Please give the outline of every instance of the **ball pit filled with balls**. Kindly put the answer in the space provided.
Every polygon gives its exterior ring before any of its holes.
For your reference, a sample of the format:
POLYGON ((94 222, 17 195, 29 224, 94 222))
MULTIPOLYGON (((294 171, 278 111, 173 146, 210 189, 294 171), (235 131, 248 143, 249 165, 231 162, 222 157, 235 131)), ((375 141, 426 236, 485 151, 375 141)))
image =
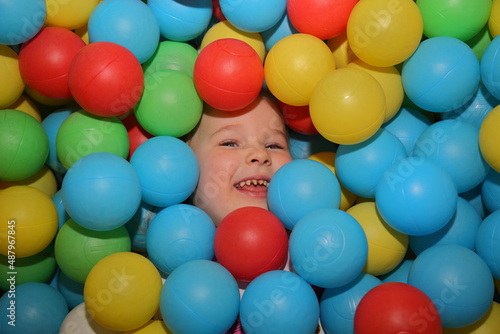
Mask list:
POLYGON ((210 333, 219 334, 264 333, 310 334, 357 333, 497 333, 500 295, 495 289, 500 279, 500 149, 500 0, 199 0, 2 0, 0 10, 0 333, 210 333), (274 104, 280 131, 274 131, 274 124, 259 124, 250 141, 264 145, 250 154, 267 154, 268 159, 230 160, 249 151, 246 141, 214 139, 232 129, 231 117, 237 118, 263 94, 274 104), (207 116, 206 108, 221 110, 216 116, 229 124, 219 132, 215 127, 202 148, 227 153, 207 158, 225 169, 205 171, 207 155, 199 156, 194 138, 207 116), (226 206, 217 196, 227 191, 239 205, 222 217, 213 218, 209 206, 226 206), (274 160, 275 154, 289 154, 292 160, 274 160), (285 138, 286 143, 275 143, 275 135, 285 138), (203 191, 203 204, 196 192, 203 191))

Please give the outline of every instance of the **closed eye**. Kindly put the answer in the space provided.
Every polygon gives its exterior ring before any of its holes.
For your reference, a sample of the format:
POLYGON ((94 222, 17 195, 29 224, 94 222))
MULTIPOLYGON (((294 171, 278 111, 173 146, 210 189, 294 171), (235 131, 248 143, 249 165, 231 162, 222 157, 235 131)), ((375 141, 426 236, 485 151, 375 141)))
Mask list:
POLYGON ((266 145, 266 148, 269 149, 284 149, 284 146, 276 143, 272 143, 274 144, 270 144, 266 145))
POLYGON ((228 140, 224 141, 220 143, 219 142, 219 146, 234 147, 238 147, 238 143, 236 141, 232 140, 228 140))

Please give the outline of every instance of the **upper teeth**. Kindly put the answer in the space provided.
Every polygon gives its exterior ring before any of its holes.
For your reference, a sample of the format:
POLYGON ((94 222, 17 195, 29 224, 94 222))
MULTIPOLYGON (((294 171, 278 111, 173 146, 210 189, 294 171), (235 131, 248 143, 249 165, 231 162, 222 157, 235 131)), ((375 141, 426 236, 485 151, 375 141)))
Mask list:
POLYGON ((251 180, 249 180, 243 181, 236 185, 236 187, 243 187, 246 185, 248 186, 253 185, 255 186, 260 185, 268 187, 269 186, 269 182, 265 180, 259 179, 261 180, 253 179, 251 180))

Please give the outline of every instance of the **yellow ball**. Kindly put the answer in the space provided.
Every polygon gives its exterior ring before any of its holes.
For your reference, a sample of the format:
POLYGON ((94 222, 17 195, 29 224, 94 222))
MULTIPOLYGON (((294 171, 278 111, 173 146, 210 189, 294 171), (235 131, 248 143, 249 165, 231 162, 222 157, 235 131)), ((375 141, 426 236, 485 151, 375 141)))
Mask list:
POLYGON ((46 0, 47 15, 45 23, 49 26, 55 26, 70 29, 75 29, 87 24, 87 23, 92 12, 99 2, 98 0, 73 0, 69 1, 53 0, 46 0))
POLYGON ((30 97, 35 101, 48 106, 61 106, 69 103, 75 100, 73 98, 59 99, 53 99, 42 95, 31 88, 30 86, 26 85, 25 90, 29 97, 30 97))
POLYGON ((480 150, 485 160, 495 171, 500 172, 500 151, 498 148, 498 144, 500 141, 500 106, 497 106, 488 113, 484 119, 479 132, 479 140, 480 150))
POLYGON ((500 0, 494 0, 492 4, 490 15, 488 22, 488 27, 491 34, 492 38, 494 38, 500 34, 500 0))
POLYGON ((84 287, 84 299, 88 312, 95 321, 107 329, 118 331, 129 331, 140 327, 147 323, 159 309, 160 297, 162 286, 162 279, 157 269, 151 261, 141 255, 130 252, 119 252, 107 256, 98 262, 91 270, 87 277, 84 287))
POLYGON ((497 334, 500 328, 500 304, 494 301, 491 307, 487 313, 479 320, 473 324, 462 328, 443 328, 443 334, 497 334))
POLYGON ((349 17, 347 28, 347 34, 349 43, 356 56, 371 65, 380 67, 393 66, 402 62, 411 56, 418 46, 422 38, 423 30, 423 20, 419 9, 413 0, 371 0, 369 1, 359 1, 354 7, 349 17))
MULTIPOLYGON (((314 154, 309 157, 309 159, 317 161, 322 163, 326 166, 336 175, 335 168, 335 152, 320 152, 314 154)), ((356 202, 357 196, 348 190, 343 186, 339 180, 341 191, 341 200, 339 209, 345 211, 351 207, 356 202)))
POLYGON ((385 94, 386 106, 385 114, 383 122, 385 123, 394 117, 401 107, 404 97, 404 91, 400 72, 393 66, 383 67, 377 67, 368 64, 359 59, 357 59, 348 64, 348 67, 360 69, 365 71, 376 79, 381 86, 385 94))
POLYGON ((403 260, 408 248, 408 236, 397 231, 392 228, 382 219, 377 210, 375 202, 365 202, 352 206, 347 212, 355 218, 362 227, 366 235, 368 242, 368 258, 363 272, 376 276, 387 273, 394 269, 403 260))
POLYGON ((56 235, 58 227, 58 216, 56 208, 51 198, 40 190, 29 186, 19 185, 0 190, 0 254, 7 256, 14 255, 18 258, 22 258, 34 255, 45 249, 49 245, 56 235))
POLYGON ((335 37, 327 40, 327 44, 330 49, 331 50, 335 60, 336 68, 342 68, 347 66, 351 62, 357 58, 350 46, 348 42, 346 32, 345 32, 335 37))
POLYGON ((266 54, 265 45, 260 33, 252 33, 243 31, 238 29, 229 23, 230 22, 226 20, 217 23, 208 29, 202 40, 200 47, 200 51, 207 45, 216 40, 227 38, 232 38, 240 40, 245 42, 251 46, 257 53, 263 62, 266 54))
POLYGON ((311 97, 309 106, 311 119, 315 127, 322 136, 335 143, 348 145, 360 143, 373 135, 381 126, 385 117, 386 104, 384 91, 376 79, 365 71, 354 68, 345 67, 333 71, 327 75, 318 83, 311 97))
POLYGON ((30 177, 22 180, 16 181, 0 181, 0 189, 5 189, 17 185, 21 185, 30 186, 36 188, 44 193, 51 198, 54 196, 57 191, 57 181, 54 174, 48 167, 44 165, 40 170, 30 177))
POLYGON ((30 115, 36 119, 40 122, 42 121, 42 118, 38 109, 38 108, 31 98, 24 94, 22 94, 14 103, 7 108, 5 109, 12 109, 21 111, 26 113, 30 115))
POLYGON ((25 84, 21 76, 18 63, 18 56, 16 52, 8 46, 4 45, 0 45, 0 109, 4 109, 15 102, 21 95, 25 87, 25 84))
POLYGON ((124 334, 172 334, 172 333, 168 328, 164 322, 165 321, 159 320, 150 320, 149 322, 142 326, 134 330, 125 332, 124 334))

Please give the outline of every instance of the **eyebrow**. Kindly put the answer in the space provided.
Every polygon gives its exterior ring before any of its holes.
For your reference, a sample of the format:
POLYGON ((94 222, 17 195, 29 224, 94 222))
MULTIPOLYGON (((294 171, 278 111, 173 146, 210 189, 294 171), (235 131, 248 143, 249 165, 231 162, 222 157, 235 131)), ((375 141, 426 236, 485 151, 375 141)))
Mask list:
MULTIPOLYGON (((213 137, 219 133, 225 131, 236 131, 240 128, 245 126, 242 124, 228 124, 230 125, 226 125, 218 129, 209 136, 212 137, 213 137)), ((280 129, 270 129, 273 134, 281 135, 282 136, 286 139, 288 139, 287 133, 284 131, 280 129)))

